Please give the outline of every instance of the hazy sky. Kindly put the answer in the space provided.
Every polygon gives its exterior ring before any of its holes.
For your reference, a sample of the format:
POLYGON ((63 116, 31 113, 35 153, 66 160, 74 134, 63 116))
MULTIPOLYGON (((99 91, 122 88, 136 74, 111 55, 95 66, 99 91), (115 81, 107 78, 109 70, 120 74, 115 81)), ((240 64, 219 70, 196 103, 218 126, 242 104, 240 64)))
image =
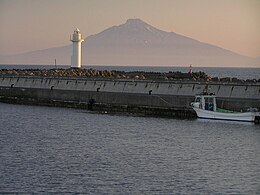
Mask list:
POLYGON ((124 23, 130 18, 139 18, 152 25, 162 30, 175 32, 198 40, 216 45, 250 57, 255 57, 260 56, 260 0, 0 0, 0 54, 11 54, 43 49, 52 47, 56 47, 70 44, 69 36, 77 26, 85 37, 100 32, 106 28, 124 23))

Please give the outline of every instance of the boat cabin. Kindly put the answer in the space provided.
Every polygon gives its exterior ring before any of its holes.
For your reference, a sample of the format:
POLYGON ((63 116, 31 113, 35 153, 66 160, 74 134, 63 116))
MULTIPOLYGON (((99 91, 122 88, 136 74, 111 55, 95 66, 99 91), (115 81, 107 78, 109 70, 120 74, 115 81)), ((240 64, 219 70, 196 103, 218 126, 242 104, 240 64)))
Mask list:
POLYGON ((204 110, 215 111, 216 111, 217 108, 216 103, 216 96, 213 94, 198 94, 200 95, 196 95, 194 102, 191 103, 191 106, 194 107, 199 108, 204 110))

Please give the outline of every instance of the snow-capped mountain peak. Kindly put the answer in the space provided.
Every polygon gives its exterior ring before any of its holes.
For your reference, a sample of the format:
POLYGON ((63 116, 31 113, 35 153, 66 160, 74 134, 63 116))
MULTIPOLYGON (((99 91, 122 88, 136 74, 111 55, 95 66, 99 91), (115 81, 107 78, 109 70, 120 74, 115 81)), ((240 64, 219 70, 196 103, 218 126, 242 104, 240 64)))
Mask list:
MULTIPOLYGON (((196 64, 206 66, 233 66, 256 65, 258 62, 254 59, 234 53, 234 52, 209 44, 201 42, 191 38, 171 32, 167 32, 159 29, 139 19, 128 19, 124 24, 113 26, 97 34, 88 37, 84 43, 83 41, 82 55, 84 64, 95 64, 128 65, 169 65, 196 64)), ((22 55, 17 55, 2 57, 0 63, 27 63, 44 64, 53 63, 53 59, 57 59, 61 63, 70 64, 71 45, 65 46, 67 47, 53 48, 45 50, 26 53, 22 55)))

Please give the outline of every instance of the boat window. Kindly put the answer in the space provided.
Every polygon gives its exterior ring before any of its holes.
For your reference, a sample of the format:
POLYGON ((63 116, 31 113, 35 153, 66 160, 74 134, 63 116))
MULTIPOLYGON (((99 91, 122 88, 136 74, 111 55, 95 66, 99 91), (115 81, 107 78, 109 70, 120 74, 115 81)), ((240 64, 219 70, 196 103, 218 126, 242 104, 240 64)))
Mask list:
POLYGON ((213 98, 205 98, 205 110, 209 110, 213 111, 214 109, 214 105, 213 98))
POLYGON ((201 101, 201 97, 196 97, 195 102, 200 102, 201 101))

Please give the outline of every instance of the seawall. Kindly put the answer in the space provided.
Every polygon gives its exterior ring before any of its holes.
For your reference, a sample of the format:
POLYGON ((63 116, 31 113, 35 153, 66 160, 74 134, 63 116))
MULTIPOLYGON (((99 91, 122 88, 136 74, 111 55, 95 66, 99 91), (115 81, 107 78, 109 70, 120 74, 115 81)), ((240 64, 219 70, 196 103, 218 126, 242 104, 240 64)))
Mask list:
POLYGON ((207 89, 216 94, 218 107, 241 111, 251 107, 260 108, 260 84, 254 84, 217 83, 201 82, 167 81, 132 80, 128 79, 100 79, 80 78, 40 77, 0 76, 0 101, 7 102, 46 105, 53 105, 71 107, 77 107, 97 110, 130 112, 164 116, 177 116, 194 117, 195 115, 190 106, 190 102, 193 100, 195 95, 207 89))

